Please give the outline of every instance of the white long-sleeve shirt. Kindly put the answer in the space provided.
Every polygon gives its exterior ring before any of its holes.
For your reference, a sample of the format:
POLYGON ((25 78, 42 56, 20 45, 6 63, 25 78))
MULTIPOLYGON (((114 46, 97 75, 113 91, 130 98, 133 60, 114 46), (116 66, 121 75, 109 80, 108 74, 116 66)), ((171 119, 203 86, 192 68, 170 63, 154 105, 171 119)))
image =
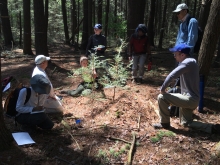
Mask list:
POLYGON ((47 97, 47 95, 46 94, 42 94, 38 96, 37 96, 36 92, 31 88, 31 93, 30 98, 26 104, 24 105, 26 98, 27 93, 27 89, 25 88, 24 88, 20 90, 16 106, 16 111, 19 113, 31 113, 34 107, 39 106, 43 106, 45 101, 47 97), (39 96, 39 101, 38 103, 38 98, 39 96))
POLYGON ((49 95, 50 97, 55 98, 55 95, 52 83, 51 82, 49 79, 49 78, 44 70, 38 66, 36 66, 33 71, 32 76, 32 77, 38 74, 42 75, 46 78, 47 78, 50 83, 51 87, 51 89, 49 95))

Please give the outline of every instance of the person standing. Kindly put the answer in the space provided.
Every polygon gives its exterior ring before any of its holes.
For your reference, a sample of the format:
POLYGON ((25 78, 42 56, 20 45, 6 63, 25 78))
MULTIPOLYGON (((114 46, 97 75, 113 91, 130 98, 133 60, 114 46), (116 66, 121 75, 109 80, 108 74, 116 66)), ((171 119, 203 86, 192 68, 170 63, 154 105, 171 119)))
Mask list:
POLYGON ((96 50, 96 55, 99 56, 104 56, 104 55, 106 48, 107 40, 106 42, 106 37, 101 33, 102 31, 102 25, 100 24, 95 24, 94 29, 94 34, 90 36, 87 46, 86 51, 86 56, 88 57, 91 53, 95 53, 96 50))
POLYGON ((146 59, 151 59, 150 43, 149 42, 148 36, 146 35, 147 31, 147 29, 145 25, 143 24, 139 24, 135 31, 135 33, 130 37, 129 44, 128 52, 129 60, 133 59, 132 71, 132 75, 133 83, 142 83, 144 72, 144 66, 146 59), (138 74, 139 72, 139 76, 138 74))
POLYGON ((174 13, 177 15, 179 21, 181 22, 179 28, 177 36, 175 45, 182 44, 184 44, 183 43, 187 45, 191 48, 190 55, 193 56, 195 44, 196 44, 198 37, 198 23, 196 19, 191 17, 189 13, 189 11, 188 6, 184 3, 180 4, 179 4, 173 12, 174 13))
POLYGON ((45 70, 46 69, 48 65, 48 61, 50 60, 50 57, 47 57, 43 55, 39 55, 35 58, 35 62, 36 66, 33 71, 32 76, 32 77, 38 74, 42 75, 46 78, 47 78, 51 85, 51 89, 49 94, 44 104, 45 109, 46 108, 45 112, 48 113, 63 113, 64 109, 61 103, 61 101, 55 94, 53 86, 46 73, 45 70))
POLYGON ((179 64, 166 78, 160 89, 160 93, 158 96, 159 115, 160 119, 160 123, 153 124, 153 127, 157 129, 161 128, 170 129, 170 111, 168 111, 168 106, 172 105, 180 107, 179 112, 180 123, 181 125, 189 127, 209 133, 220 133, 220 124, 214 124, 204 123, 196 121, 193 121, 193 110, 195 110, 199 103, 199 68, 195 59, 190 57, 189 52, 190 54, 190 47, 185 44, 179 44, 169 50, 174 53, 174 57, 179 64), (169 86, 173 79, 178 78, 176 77, 180 77, 181 93, 167 93, 166 89, 169 86))

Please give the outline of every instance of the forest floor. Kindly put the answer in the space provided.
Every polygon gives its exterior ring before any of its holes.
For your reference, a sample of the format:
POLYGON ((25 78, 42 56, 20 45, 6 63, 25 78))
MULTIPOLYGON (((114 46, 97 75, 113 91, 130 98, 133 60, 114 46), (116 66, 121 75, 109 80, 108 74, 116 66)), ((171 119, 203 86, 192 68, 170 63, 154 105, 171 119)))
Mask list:
MULTIPOLYGON (((158 122, 159 119, 155 111, 157 108, 157 98, 160 86, 169 72, 174 68, 175 60, 172 54, 165 50, 161 51, 153 51, 153 65, 151 71, 145 73, 143 85, 132 84, 130 78, 127 82, 127 86, 120 88, 116 88, 116 94, 113 101, 113 88, 104 88, 105 98, 98 92, 93 93, 92 96, 86 96, 74 97, 63 95, 63 104, 65 111, 63 116, 48 115, 55 123, 54 128, 50 131, 45 131, 39 130, 30 132, 30 135, 36 143, 30 145, 18 146, 14 140, 10 149, 0 153, 0 165, 64 165, 68 164, 77 165, 121 165, 126 164, 131 146, 135 134, 135 144, 131 159, 133 165, 164 165, 171 164, 180 165, 184 164, 191 165, 198 164, 209 165, 220 165, 220 159, 215 154, 215 146, 220 140, 219 135, 205 133, 191 129, 182 127, 179 123, 179 118, 171 118, 172 130, 154 130, 152 124, 158 122), (80 119, 81 123, 77 125, 75 119, 80 119)), ((67 46, 49 47, 49 53, 51 58, 51 62, 46 70, 55 89, 56 94, 60 96, 59 92, 63 89, 75 89, 82 79, 76 78, 68 77, 68 73, 73 69, 79 68, 79 58, 82 53, 74 52, 74 49, 67 46)), ((210 76, 205 89, 204 100, 204 109, 205 113, 199 113, 197 109, 194 110, 194 119, 198 121, 212 123, 220 123, 220 68, 215 68, 210 70, 210 76)), ((1 59, 1 70, 2 78, 12 75, 17 79, 28 85, 34 66, 34 56, 19 56, 22 50, 17 50, 16 54, 21 58, 10 58, 6 57, 1 59)), ((12 119, 5 117, 5 122, 8 128, 12 132, 19 132, 12 119)), ((115 51, 111 51, 106 52, 113 55, 115 51)), ((3 103, 7 94, 3 94, 3 103)))

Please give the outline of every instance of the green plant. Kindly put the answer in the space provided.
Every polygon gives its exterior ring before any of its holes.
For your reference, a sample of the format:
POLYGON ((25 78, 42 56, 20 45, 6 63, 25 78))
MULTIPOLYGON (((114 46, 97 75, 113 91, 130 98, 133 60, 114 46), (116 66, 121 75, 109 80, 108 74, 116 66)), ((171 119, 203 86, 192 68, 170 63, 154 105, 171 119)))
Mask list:
POLYGON ((151 142, 155 143, 159 141, 164 137, 171 137, 176 136, 174 135, 176 134, 171 131, 159 131, 156 136, 155 136, 150 139, 151 141, 151 142))

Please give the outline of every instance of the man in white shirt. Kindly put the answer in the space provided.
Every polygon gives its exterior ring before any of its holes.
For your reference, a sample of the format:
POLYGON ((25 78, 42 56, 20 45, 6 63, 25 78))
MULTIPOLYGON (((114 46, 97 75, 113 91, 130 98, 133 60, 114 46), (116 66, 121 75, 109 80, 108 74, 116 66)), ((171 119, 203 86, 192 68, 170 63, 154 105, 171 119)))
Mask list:
POLYGON ((45 70, 46 69, 48 65, 48 61, 50 60, 50 57, 47 57, 43 55, 39 55, 35 58, 35 62, 36 66, 33 71, 32 76, 32 77, 38 74, 42 75, 46 78, 47 78, 51 85, 51 89, 49 94, 44 104, 46 114, 47 113, 63 113, 64 109, 61 103, 61 100, 55 95, 54 91, 53 86, 46 73, 45 70))
POLYGON ((53 128, 54 124, 48 117, 44 112, 44 106, 43 108, 44 103, 47 98, 47 94, 49 94, 51 87, 50 83, 44 76, 40 75, 34 75, 36 76, 32 77, 30 82, 31 84, 31 92, 29 100, 25 103, 26 98, 27 94, 27 90, 28 89, 24 88, 20 90, 16 106, 16 110, 18 113, 15 118, 16 121, 23 126, 27 126, 33 128, 39 127, 40 128, 49 130, 53 128))

